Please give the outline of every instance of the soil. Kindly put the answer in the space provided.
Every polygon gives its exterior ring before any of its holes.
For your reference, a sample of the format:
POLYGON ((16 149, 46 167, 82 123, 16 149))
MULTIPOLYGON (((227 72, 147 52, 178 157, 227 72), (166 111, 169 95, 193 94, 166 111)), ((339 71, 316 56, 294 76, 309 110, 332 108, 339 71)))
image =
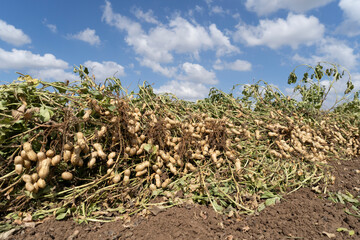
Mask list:
MULTIPOLYGON (((186 205, 164 209, 155 207, 151 210, 152 214, 145 216, 138 216, 108 223, 92 222, 88 224, 77 224, 71 219, 60 221, 50 219, 31 227, 20 228, 7 233, 7 239, 66 239, 70 240, 81 239, 155 239, 159 240, 180 239, 224 239, 228 240, 243 239, 360 239, 360 218, 345 213, 345 204, 335 203, 327 199, 325 195, 317 193, 309 188, 303 188, 283 197, 279 203, 267 207, 259 213, 249 216, 231 217, 217 214, 211 207, 196 205, 186 205), (339 227, 355 231, 351 237, 347 231, 337 232, 339 227)), ((334 168, 336 179, 335 184, 327 190, 333 192, 349 192, 355 196, 360 196, 360 159, 352 160, 331 163, 334 168)))

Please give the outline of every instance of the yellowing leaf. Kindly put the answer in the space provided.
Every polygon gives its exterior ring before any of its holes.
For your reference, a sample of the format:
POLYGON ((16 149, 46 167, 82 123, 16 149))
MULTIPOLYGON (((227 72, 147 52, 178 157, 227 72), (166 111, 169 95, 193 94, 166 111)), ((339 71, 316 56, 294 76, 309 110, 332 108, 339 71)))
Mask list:
POLYGON ((33 78, 29 75, 24 75, 20 76, 16 79, 19 81, 25 81, 29 84, 37 86, 40 82, 40 80, 36 78, 33 78))

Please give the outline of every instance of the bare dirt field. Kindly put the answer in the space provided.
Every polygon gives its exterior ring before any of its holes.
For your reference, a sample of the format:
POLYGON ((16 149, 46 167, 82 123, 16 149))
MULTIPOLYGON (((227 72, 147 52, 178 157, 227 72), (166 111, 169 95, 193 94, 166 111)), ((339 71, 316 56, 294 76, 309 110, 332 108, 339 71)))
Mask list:
MULTIPOLYGON (((19 227, 1 235, 7 239, 91 239, 156 239, 160 240, 171 239, 224 239, 228 240, 237 239, 360 239, 360 217, 345 213, 346 208, 352 211, 349 202, 339 203, 329 200, 329 195, 321 194, 310 188, 304 188, 283 197, 279 203, 265 208, 263 211, 250 216, 230 216, 219 215, 210 207, 198 205, 186 205, 164 209, 156 208, 151 209, 151 214, 144 216, 134 216, 125 220, 106 223, 94 222, 79 224, 72 219, 61 221, 50 219, 45 220, 41 223, 27 224, 32 227, 19 227)), ((349 193, 353 195, 353 199, 358 200, 360 184, 360 160, 355 160, 331 162, 336 178, 335 184, 327 189, 331 193, 349 193)))

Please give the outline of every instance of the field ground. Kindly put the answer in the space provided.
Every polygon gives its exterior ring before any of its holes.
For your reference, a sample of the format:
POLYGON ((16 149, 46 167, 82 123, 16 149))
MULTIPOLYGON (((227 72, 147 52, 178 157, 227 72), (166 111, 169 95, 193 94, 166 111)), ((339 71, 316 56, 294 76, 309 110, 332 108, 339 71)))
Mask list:
MULTIPOLYGON (((92 222, 88 224, 76 224, 72 218, 64 221, 57 221, 53 219, 44 220, 42 224, 30 222, 25 225, 29 227, 19 227, 1 235, 10 239, 102 239, 155 239, 159 240, 178 239, 224 239, 228 240, 237 239, 360 239, 360 216, 354 216, 345 212, 346 209, 351 209, 349 202, 339 203, 329 200, 329 194, 316 193, 316 189, 304 188, 283 197, 279 203, 267 207, 262 211, 251 216, 230 216, 219 215, 211 208, 199 205, 185 205, 166 209, 152 208, 146 216, 134 216, 126 219, 108 223, 92 222)), ((357 200, 360 192, 360 164, 359 159, 331 162, 336 178, 335 184, 327 190, 335 198, 336 193, 348 193, 358 197, 353 199, 357 200)))

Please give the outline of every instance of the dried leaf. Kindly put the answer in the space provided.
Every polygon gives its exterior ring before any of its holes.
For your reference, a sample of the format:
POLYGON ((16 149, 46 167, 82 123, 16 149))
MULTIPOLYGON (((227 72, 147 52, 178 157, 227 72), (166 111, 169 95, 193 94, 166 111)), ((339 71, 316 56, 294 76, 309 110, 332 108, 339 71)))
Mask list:
POLYGON ((164 210, 164 209, 163 207, 153 206, 150 208, 149 207, 149 211, 155 216, 161 212, 165 211, 164 210))
POLYGON ((27 213, 25 218, 23 218, 23 222, 32 222, 33 221, 32 216, 30 213, 27 213))
POLYGON ((321 233, 325 235, 329 238, 334 238, 337 236, 333 233, 329 233, 324 231, 321 233))
POLYGON ((4 232, 0 233, 0 240, 4 240, 9 238, 16 230, 17 229, 11 229, 11 230, 4 232))

